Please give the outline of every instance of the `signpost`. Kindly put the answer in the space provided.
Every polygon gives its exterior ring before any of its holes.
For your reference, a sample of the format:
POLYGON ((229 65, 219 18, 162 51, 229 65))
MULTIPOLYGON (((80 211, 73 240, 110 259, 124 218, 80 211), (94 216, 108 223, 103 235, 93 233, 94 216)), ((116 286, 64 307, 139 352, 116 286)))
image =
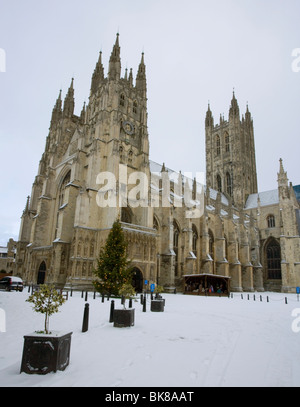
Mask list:
POLYGON ((155 289, 155 284, 151 284, 150 287, 151 292, 153 293, 155 289))

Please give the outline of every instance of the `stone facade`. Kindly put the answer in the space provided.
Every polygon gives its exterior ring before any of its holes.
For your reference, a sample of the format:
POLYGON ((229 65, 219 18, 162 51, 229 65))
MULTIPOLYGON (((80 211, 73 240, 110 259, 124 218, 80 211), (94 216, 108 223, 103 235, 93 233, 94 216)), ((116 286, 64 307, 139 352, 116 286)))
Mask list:
POLYGON ((15 271, 15 264, 16 250, 17 242, 12 239, 9 239, 9 240, 6 247, 0 247, 0 278, 8 274, 14 275, 15 271))
MULTIPOLYGON (((37 175, 23 213, 16 260, 17 274, 29 283, 52 282, 60 286, 68 285, 89 286, 93 279, 92 271, 101 247, 104 245, 113 222, 119 217, 128 241, 128 255, 134 267, 133 283, 137 290, 142 290, 144 281, 161 285, 168 289, 184 290, 184 275, 205 273, 231 277, 231 290, 263 291, 267 283, 264 257, 265 241, 261 220, 255 209, 246 205, 257 192, 253 122, 247 107, 245 118, 240 119, 237 99, 233 96, 228 121, 221 119, 220 125, 215 126, 209 106, 205 122, 206 134, 207 183, 205 188, 180 174, 167 185, 163 182, 165 174, 170 179, 171 170, 150 161, 147 122, 147 94, 146 71, 143 53, 134 84, 132 70, 122 78, 119 39, 118 34, 110 58, 108 74, 105 78, 101 52, 92 77, 89 104, 84 105, 80 116, 74 116, 74 83, 73 78, 63 104, 61 91, 53 110, 49 132, 37 175), (201 214, 194 216, 200 204, 201 214), (184 199, 183 190, 191 198, 184 199)), ((289 289, 297 283, 298 265, 291 271, 291 264, 299 260, 287 256, 296 256, 297 238, 285 240, 279 238, 286 262, 281 264, 282 279, 278 289, 289 289)), ((295 219, 291 215, 300 207, 292 195, 292 189, 280 180, 280 191, 285 197, 280 201, 286 210, 285 235, 298 235, 295 219)))

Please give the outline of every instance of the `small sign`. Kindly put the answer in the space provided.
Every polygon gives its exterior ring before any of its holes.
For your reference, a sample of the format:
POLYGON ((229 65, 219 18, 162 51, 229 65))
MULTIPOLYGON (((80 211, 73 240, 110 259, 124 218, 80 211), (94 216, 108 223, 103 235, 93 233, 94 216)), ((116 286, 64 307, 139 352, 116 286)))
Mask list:
POLYGON ((155 288, 155 284, 151 284, 150 288, 151 292, 154 292, 155 288))
POLYGON ((145 280, 145 285, 148 285, 148 280, 145 280))
POLYGON ((300 287, 296 287, 296 293, 299 294, 300 294, 300 287))

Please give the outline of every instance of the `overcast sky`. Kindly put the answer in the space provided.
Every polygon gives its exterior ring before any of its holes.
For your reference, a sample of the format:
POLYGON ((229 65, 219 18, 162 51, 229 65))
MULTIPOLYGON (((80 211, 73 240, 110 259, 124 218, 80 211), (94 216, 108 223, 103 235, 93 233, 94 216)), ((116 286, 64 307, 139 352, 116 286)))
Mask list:
POLYGON ((122 71, 132 68, 135 77, 143 50, 145 54, 148 91, 148 122, 150 141, 150 158, 159 163, 165 162, 167 167, 184 172, 205 172, 205 116, 209 100, 216 124, 221 114, 227 119, 234 87, 241 114, 245 114, 247 102, 254 121, 259 191, 277 188, 277 174, 281 157, 290 181, 295 185, 300 184, 299 145, 300 72, 293 72, 293 50, 300 48, 300 0, 84 0, 0 0, 0 71, 3 71, 5 54, 5 72, 0 72, 0 129, 1 151, 0 245, 5 245, 9 237, 17 239, 22 212, 31 189, 45 145, 53 106, 61 88, 64 98, 73 76, 75 91, 75 114, 80 114, 84 101, 88 102, 91 79, 100 50, 102 50, 104 67, 107 75, 109 57, 118 31, 120 36, 122 71))

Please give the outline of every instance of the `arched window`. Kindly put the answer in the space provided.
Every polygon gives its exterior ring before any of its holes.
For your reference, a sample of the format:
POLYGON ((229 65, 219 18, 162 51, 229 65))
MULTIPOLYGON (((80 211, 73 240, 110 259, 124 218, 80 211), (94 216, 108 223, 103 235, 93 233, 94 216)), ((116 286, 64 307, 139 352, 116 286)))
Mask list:
POLYGON ((58 206, 59 208, 66 203, 65 200, 65 190, 66 186, 70 183, 71 173, 71 171, 70 170, 64 178, 61 184, 59 192, 59 198, 58 200, 59 204, 58 206))
POLYGON ((120 101, 119 105, 124 107, 125 105, 125 96, 126 95, 122 94, 120 96, 120 101))
POLYGON ((226 187, 227 193, 231 198, 232 196, 233 189, 232 186, 232 179, 229 173, 227 171, 226 176, 226 187))
POLYGON ((124 162, 124 150, 123 146, 120 146, 119 149, 119 153, 120 161, 123 162, 124 162))
POLYGON ((275 216, 273 215, 269 215, 267 218, 268 229, 269 228, 274 228, 275 226, 275 216))
POLYGON ((281 249, 279 244, 275 239, 271 239, 269 243, 266 246, 266 251, 267 269, 267 273, 268 279, 272 279, 279 280, 282 278, 281 273, 281 249))
POLYGON ((153 228, 158 231, 159 229, 159 223, 155 215, 153 218, 153 228))
POLYGON ((222 192, 222 182, 221 177, 218 173, 216 180, 217 182, 217 190, 218 192, 222 192))
POLYGON ((40 265, 38 270, 37 283, 38 285, 43 284, 44 284, 46 275, 46 270, 47 270, 45 261, 43 261, 40 265))
POLYGON ((179 267, 178 266, 178 262, 179 244, 179 238, 180 232, 179 227, 176 221, 174 219, 173 224, 173 250, 175 254, 175 276, 178 276, 179 267))
POLYGON ((71 170, 70 170, 63 179, 60 186, 58 193, 58 210, 56 216, 56 223, 55 234, 55 238, 57 238, 58 229, 59 225, 59 216, 60 212, 67 203, 66 201, 65 192, 67 186, 70 182, 71 176, 71 170))
POLYGON ((135 113, 136 115, 137 111, 137 103, 135 100, 133 103, 133 113, 135 113))
POLYGON ((225 139, 224 137, 225 141, 225 152, 230 152, 230 141, 228 133, 225 133, 225 139))
POLYGON ((192 225, 192 231, 193 235, 192 244, 192 250, 195 256, 197 257, 197 247, 198 237, 198 233, 195 225, 192 225))
POLYGON ((133 152, 131 149, 128 154, 128 164, 131 165, 132 165, 133 161, 133 152))
POLYGON ((214 238, 213 234, 211 230, 209 230, 209 254, 212 260, 213 258, 214 260, 214 238))
POLYGON ((220 136, 218 135, 216 135, 216 149, 217 155, 220 155, 221 151, 221 145, 220 136))

